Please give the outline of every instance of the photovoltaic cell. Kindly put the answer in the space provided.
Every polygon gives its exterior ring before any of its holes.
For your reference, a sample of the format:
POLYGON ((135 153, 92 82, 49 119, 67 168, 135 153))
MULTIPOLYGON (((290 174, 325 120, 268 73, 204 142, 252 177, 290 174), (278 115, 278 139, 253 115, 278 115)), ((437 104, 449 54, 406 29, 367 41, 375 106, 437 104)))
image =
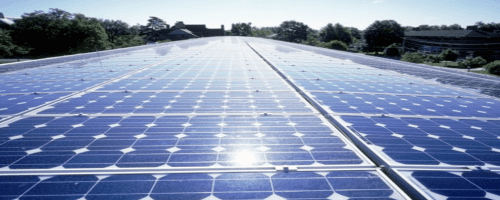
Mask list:
POLYGON ((32 107, 40 106, 41 105, 65 96, 70 93, 48 93, 46 94, 34 94, 12 95, 8 95, 0 96, 0 115, 7 115, 14 114, 25 111, 32 107))
POLYGON ((0 197, 11 199, 39 198, 132 199, 150 198, 155 199, 326 199, 402 199, 406 198, 348 140, 328 123, 337 125, 377 162, 382 157, 389 170, 401 168, 412 169, 405 177, 415 183, 404 190, 426 190, 431 198, 487 197, 495 198, 495 179, 483 179, 496 174, 481 175, 480 170, 471 170, 472 175, 459 174, 451 170, 465 166, 499 169, 500 113, 495 109, 500 101, 480 94, 495 94, 496 81, 490 78, 478 79, 478 75, 464 75, 432 69, 425 71, 419 66, 388 60, 378 60, 347 53, 258 39, 232 37, 228 38, 208 38, 160 44, 108 56, 15 71, 0 75, 0 121, 0 197), (275 167, 276 171, 232 173, 233 169, 266 169, 275 167), (455 176, 457 187, 447 188, 447 173, 455 176), (87 170, 87 175, 60 175, 70 170, 83 170, 87 170), (176 170, 169 174, 153 174, 149 170, 176 170), (483 184, 462 185, 463 180, 474 182, 471 177, 483 184), (112 170, 129 175, 100 175, 112 170), (340 170, 335 168, 355 166, 364 169, 340 170), (188 167, 196 167, 200 173, 191 173, 188 167), (313 106, 330 118, 328 122, 313 106), (459 195, 470 188, 470 195, 459 195))
POLYGON ((201 173, 167 174, 115 175, 29 176, 0 176, 0 198, 13 199, 43 198, 48 199, 60 198, 69 199, 83 198, 88 199, 140 199, 148 197, 152 199, 202 199, 206 198, 223 199, 319 199, 333 198, 337 199, 358 198, 381 199, 402 199, 403 197, 397 193, 376 173, 364 171, 353 171, 339 172, 328 172, 264 173, 225 173, 211 174, 201 173))
POLYGON ((431 198, 440 199, 496 199, 500 198, 500 191, 499 187, 500 176, 498 172, 494 171, 477 170, 473 171, 440 171, 421 170, 417 171, 400 171, 400 174, 412 182, 419 186, 420 189, 431 198))
POLYGON ((199 116, 195 117, 178 116, 174 117, 99 117, 27 118, 13 123, 1 129, 2 135, 0 149, 2 153, 2 167, 17 168, 51 168, 61 166, 68 168, 100 168, 112 166, 123 167, 156 167, 166 165, 173 167, 222 165, 223 166, 298 165, 362 164, 363 162, 338 135, 327 126, 321 124, 322 120, 315 116, 264 116, 260 117, 244 116, 199 116))

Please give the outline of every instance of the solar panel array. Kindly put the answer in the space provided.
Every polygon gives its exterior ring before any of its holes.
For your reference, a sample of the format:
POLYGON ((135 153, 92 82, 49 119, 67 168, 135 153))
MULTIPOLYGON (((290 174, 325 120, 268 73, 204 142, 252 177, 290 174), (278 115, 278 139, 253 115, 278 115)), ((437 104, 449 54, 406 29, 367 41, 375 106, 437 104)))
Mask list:
POLYGON ((149 48, 105 57, 100 59, 77 61, 12 72, 1 75, 2 120, 0 131, 0 198, 15 199, 46 198, 77 199, 236 199, 383 198, 404 199, 406 195, 339 131, 261 58, 240 38, 211 38, 160 45, 153 45, 149 48))
MULTIPOLYGON (((406 173, 391 173, 391 177, 403 183, 408 182, 408 176, 415 184, 410 187, 403 187, 410 193, 416 198, 433 198, 437 199, 456 198, 488 198, 499 199, 498 191, 489 190, 500 186, 497 179, 490 176, 500 169, 500 121, 499 100, 453 84, 442 84, 439 79, 435 81, 419 75, 432 73, 432 69, 418 74, 405 75, 406 63, 396 63, 382 59, 365 58, 357 55, 332 51, 320 54, 309 51, 309 47, 256 40, 250 40, 249 44, 309 100, 336 125, 378 164, 390 170, 413 169, 417 171, 406 173), (483 182, 481 186, 465 186, 457 184, 450 179, 446 179, 447 170, 462 170, 466 168, 474 169, 471 173, 484 178, 476 181, 483 182), (354 62, 362 60, 371 60, 368 66, 354 62), (354 60, 335 59, 331 56, 343 58, 350 57, 354 60), (469 189, 484 191, 469 194, 469 189), (393 70, 396 64, 402 65, 399 70, 393 70), (430 179, 420 178, 428 175, 430 179), (446 190, 449 185, 450 192, 440 190, 446 190)), ((500 80, 487 78, 483 86, 490 82, 500 80)), ((483 77, 475 78, 473 74, 471 78, 476 82, 481 81, 483 77)), ((448 74, 447 79, 458 78, 452 74, 448 74)))
POLYGON ((500 163, 500 113, 497 108, 500 101, 476 92, 398 72, 334 57, 344 58, 346 54, 328 50, 329 56, 309 51, 304 47, 254 38, 216 37, 162 44, 113 54, 109 52, 103 58, 74 61, 0 74, 0 198, 13 199, 45 198, 78 199, 388 199, 409 199, 408 194, 414 198, 476 197, 497 198, 496 179, 500 163), (464 183, 463 187, 447 187, 433 183, 449 184, 445 177, 453 176, 464 183), (477 192, 466 196, 464 190, 477 192), (482 183, 465 185, 466 181, 482 183))

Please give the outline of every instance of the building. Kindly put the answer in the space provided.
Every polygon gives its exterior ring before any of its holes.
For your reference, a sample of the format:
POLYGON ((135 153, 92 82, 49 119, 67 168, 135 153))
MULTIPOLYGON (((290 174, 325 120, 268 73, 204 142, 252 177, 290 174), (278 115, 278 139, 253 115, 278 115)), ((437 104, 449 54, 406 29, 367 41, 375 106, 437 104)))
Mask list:
POLYGON ((4 16, 4 14, 0 12, 0 29, 6 28, 14 24, 15 24, 16 21, 20 19, 21 18, 8 17, 4 16))
POLYGON ((405 37, 403 43, 404 51, 422 51, 436 54, 448 48, 460 52, 460 55, 464 57, 469 55, 476 56, 481 56, 487 59, 492 60, 500 59, 500 33, 494 33, 477 30, 477 26, 470 26, 465 30, 441 30, 419 31, 411 31, 405 32, 405 37))
POLYGON ((224 36, 225 32, 224 27, 222 24, 220 29, 209 29, 204 25, 186 25, 181 21, 180 21, 170 28, 171 39, 175 39, 179 38, 186 39, 184 38, 203 37, 224 36), (182 30, 183 31, 178 31, 178 30, 182 30))

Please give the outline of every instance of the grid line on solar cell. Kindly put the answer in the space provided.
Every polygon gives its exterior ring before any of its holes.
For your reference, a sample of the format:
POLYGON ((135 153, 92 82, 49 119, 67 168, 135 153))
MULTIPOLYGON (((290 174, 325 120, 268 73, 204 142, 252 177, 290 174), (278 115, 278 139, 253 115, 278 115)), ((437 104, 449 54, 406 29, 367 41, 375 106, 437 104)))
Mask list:
POLYGON ((2 153, 2 165, 11 169, 46 169, 62 166, 66 168, 155 167, 166 165, 171 167, 208 166, 265 166, 288 165, 308 165, 312 166, 366 164, 341 135, 316 116, 225 116, 198 116, 194 117, 180 116, 166 117, 65 117, 61 118, 45 117, 26 118, 9 124, 0 130, 2 134, 0 149, 2 153))
POLYGON ((63 198, 70 198, 101 199, 105 198, 138 199, 146 198, 161 199, 167 198, 184 199, 202 199, 206 198, 219 199, 264 199, 269 198, 273 199, 306 198, 380 198, 403 199, 404 197, 393 189, 381 173, 373 171, 355 171, 335 172, 309 172, 285 173, 223 173, 211 174, 201 173, 179 174, 153 174, 131 175, 100 175, 94 176, 90 175, 76 176, 25 176, 9 178, 3 178, 0 197, 7 198, 22 198, 39 197, 52 198, 56 197, 63 198), (49 188, 60 188, 55 190, 49 188))

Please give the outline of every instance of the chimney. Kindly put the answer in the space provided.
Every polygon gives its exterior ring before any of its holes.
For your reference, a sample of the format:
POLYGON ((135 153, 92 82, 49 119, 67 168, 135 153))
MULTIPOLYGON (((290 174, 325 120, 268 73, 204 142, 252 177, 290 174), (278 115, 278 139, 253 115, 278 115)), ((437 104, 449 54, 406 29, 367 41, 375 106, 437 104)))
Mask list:
POLYGON ((5 18, 4 14, 1 12, 0 13, 0 18, 5 18))

